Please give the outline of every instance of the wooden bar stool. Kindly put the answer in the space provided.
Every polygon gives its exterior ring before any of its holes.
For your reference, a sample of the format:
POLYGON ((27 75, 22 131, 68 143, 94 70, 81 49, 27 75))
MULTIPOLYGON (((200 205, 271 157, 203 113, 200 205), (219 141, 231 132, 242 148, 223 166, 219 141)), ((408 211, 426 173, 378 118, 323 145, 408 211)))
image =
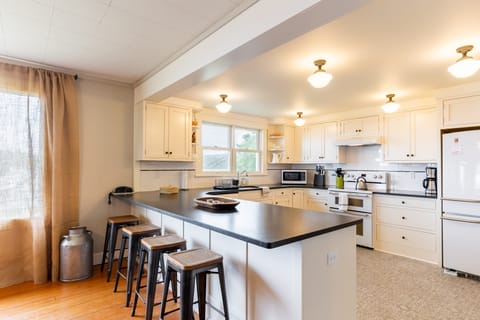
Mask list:
MULTIPOLYGON (((132 312, 131 316, 134 316, 138 299, 139 297, 146 305, 146 310, 145 319, 150 320, 152 319, 154 305, 156 305, 154 299, 155 301, 156 285, 161 282, 157 281, 159 268, 162 275, 162 283, 165 279, 165 266, 163 256, 164 254, 186 249, 186 240, 176 235, 164 235, 166 236, 150 237, 141 239, 141 248, 140 253, 139 266, 143 266, 148 255, 147 280, 147 284, 144 286, 141 285, 141 281, 143 274, 143 267, 138 268, 136 287, 134 293, 134 300, 132 306, 132 312), (144 300, 140 294, 140 289, 146 287, 146 299, 144 300)), ((173 299, 176 301, 177 292, 176 287, 176 282, 175 279, 172 283, 173 299)))
POLYGON ((206 274, 218 273, 219 277, 224 311, 224 318, 228 320, 229 316, 227 303, 223 264, 223 257, 215 252, 202 248, 193 249, 171 253, 167 255, 167 271, 164 286, 161 309, 160 319, 164 320, 164 316, 179 309, 172 310, 166 313, 165 310, 166 299, 170 282, 172 281, 172 277, 176 272, 180 273, 181 284, 180 295, 180 320, 189 320, 193 319, 193 308, 194 286, 196 279, 200 320, 205 320, 206 294, 206 274), (216 268, 217 272, 210 271, 216 268))
POLYGON ((117 290, 118 282, 120 277, 126 279, 126 306, 128 307, 130 302, 132 289, 132 285, 134 273, 136 259, 138 251, 140 240, 145 237, 150 237, 156 235, 161 235, 161 228, 155 225, 149 224, 139 224, 141 225, 130 226, 122 228, 122 237, 119 255, 119 260, 116 275, 114 289, 115 293, 117 290), (122 260, 123 260, 127 241, 128 243, 128 260, 126 270, 127 268, 126 274, 122 274, 122 260))
POLYGON ((109 282, 110 280, 111 274, 115 251, 119 250, 115 248, 117 240, 118 231, 122 228, 126 226, 131 226, 139 224, 139 218, 133 215, 125 215, 121 216, 108 217, 107 221, 105 237, 102 259, 101 268, 102 273, 104 269, 104 265, 107 259, 107 272, 106 281, 109 282))

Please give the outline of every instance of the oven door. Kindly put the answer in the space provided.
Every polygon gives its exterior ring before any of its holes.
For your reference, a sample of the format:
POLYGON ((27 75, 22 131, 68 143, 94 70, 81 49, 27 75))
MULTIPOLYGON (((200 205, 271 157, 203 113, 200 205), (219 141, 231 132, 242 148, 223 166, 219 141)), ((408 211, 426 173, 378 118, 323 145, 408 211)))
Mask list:
POLYGON ((357 242, 356 240, 357 245, 366 247, 373 248, 373 228, 372 213, 357 212, 349 211, 343 212, 345 211, 339 211, 333 208, 330 208, 330 212, 336 214, 354 217, 362 217, 362 223, 356 225, 356 236, 357 242))
MULTIPOLYGON (((372 194, 352 193, 348 193, 348 211, 363 212, 372 212, 372 194)), ((340 206, 339 193, 341 192, 331 191, 329 193, 330 200, 329 198, 329 206, 332 207, 337 208, 340 206)))

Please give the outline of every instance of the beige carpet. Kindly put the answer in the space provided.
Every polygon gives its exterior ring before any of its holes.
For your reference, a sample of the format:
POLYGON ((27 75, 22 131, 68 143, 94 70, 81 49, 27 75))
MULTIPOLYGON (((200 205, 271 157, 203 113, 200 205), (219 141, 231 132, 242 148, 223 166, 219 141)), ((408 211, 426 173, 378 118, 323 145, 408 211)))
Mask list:
POLYGON ((443 273, 443 269, 430 264, 362 248, 357 248, 357 320, 412 320, 416 319, 455 320, 480 320, 480 282, 475 280, 451 276, 443 273))

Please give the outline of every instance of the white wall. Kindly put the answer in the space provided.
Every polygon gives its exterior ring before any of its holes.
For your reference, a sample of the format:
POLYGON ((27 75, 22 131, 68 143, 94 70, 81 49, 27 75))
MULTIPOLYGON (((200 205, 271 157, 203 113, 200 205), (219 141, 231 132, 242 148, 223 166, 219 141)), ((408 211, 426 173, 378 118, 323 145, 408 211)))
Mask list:
POLYGON ((109 83, 80 79, 77 86, 79 110, 80 146, 80 224, 86 226, 93 232, 94 242, 94 253, 100 253, 103 249, 103 243, 107 216, 128 213, 130 209, 117 201, 114 205, 107 205, 107 195, 115 186, 122 185, 132 186, 133 180, 132 174, 133 170, 133 88, 109 83))

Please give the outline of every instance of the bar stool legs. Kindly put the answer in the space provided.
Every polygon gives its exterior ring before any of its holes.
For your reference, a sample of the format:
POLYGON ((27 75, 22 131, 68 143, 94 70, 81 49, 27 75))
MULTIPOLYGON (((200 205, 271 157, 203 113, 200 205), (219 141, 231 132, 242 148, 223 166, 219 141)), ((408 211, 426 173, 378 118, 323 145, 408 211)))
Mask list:
MULTIPOLYGON (((161 229, 154 225, 144 224, 146 225, 140 225, 128 227, 124 227, 122 230, 122 237, 119 260, 115 281, 114 292, 117 292, 119 278, 121 277, 126 279, 126 306, 128 307, 130 303, 132 291, 132 286, 134 275, 134 271, 140 240, 145 237, 150 237, 156 235, 161 235, 161 229), (128 242, 128 255, 127 270, 126 274, 122 274, 122 263, 127 240, 128 242)), ((144 266, 138 266, 142 268, 144 266)))
MULTIPOLYGON (((168 253, 186 249, 186 240, 175 235, 166 235, 166 236, 143 238, 141 241, 141 247, 139 265, 144 265, 147 254, 148 256, 147 278, 146 291, 146 296, 145 301, 140 294, 140 290, 142 287, 141 283, 143 272, 143 268, 138 268, 136 286, 134 292, 134 298, 132 306, 132 316, 134 316, 139 297, 146 305, 146 309, 145 320, 152 320, 153 308, 155 304, 155 299, 156 287, 159 282, 157 280, 159 269, 162 275, 162 283, 165 279, 165 266, 163 257, 164 253, 168 253)), ((176 302, 177 298, 176 274, 172 283, 173 300, 176 302)))
POLYGON ((168 293, 168 288, 174 274, 180 273, 181 282, 180 299, 180 320, 191 320, 193 317, 193 301, 195 281, 197 281, 197 290, 199 309, 199 316, 201 320, 205 320, 206 290, 206 278, 207 274, 215 273, 210 270, 216 269, 219 277, 224 311, 224 317, 228 320, 229 316, 226 293, 223 265, 223 257, 207 249, 200 248, 167 254, 167 271, 164 286, 161 310, 160 319, 164 320, 165 315, 177 310, 165 312, 166 297, 168 293))
POLYGON ((105 263, 107 263, 107 270, 106 281, 109 282, 110 280, 114 258, 115 252, 116 241, 117 241, 118 230, 126 226, 131 226, 136 225, 140 222, 137 216, 131 215, 126 215, 120 216, 109 217, 107 221, 105 236, 104 246, 101 265, 100 269, 103 273, 105 263))

